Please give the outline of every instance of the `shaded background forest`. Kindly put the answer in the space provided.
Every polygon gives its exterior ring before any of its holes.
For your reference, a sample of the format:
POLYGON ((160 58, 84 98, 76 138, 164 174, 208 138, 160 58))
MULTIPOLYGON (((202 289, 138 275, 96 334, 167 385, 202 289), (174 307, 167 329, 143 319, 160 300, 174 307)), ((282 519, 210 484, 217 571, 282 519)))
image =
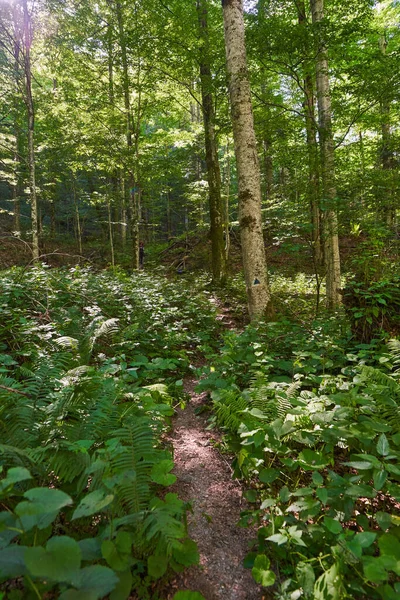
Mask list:
MULTIPOLYGON (((88 246, 101 243, 103 260, 130 262, 133 213, 136 209, 140 238, 150 245, 184 234, 209 231, 208 198, 199 67, 202 45, 196 3, 110 0, 11 2, 2 0, 0 27, 0 201, 2 237, 19 236, 29 241, 32 229, 29 184, 28 128, 28 95, 26 85, 26 60, 29 53, 32 75, 35 169, 41 253, 71 239, 78 254, 83 254, 88 246)), ((352 235, 394 240, 397 233, 396 211, 399 192, 399 2, 354 0, 326 3, 322 28, 328 46, 335 148, 336 176, 340 237, 352 235)), ((291 240, 292 250, 306 252, 311 240, 310 203, 319 183, 319 164, 310 164, 309 109, 306 96, 313 106, 315 91, 307 89, 307 78, 315 69, 315 31, 308 8, 300 1, 259 1, 245 4, 248 61, 262 177, 263 217, 269 246, 291 240)), ((222 192, 226 208, 225 218, 234 233, 237 220, 237 182, 229 113, 221 4, 208 2, 208 38, 212 70, 212 95, 215 109, 222 192)))

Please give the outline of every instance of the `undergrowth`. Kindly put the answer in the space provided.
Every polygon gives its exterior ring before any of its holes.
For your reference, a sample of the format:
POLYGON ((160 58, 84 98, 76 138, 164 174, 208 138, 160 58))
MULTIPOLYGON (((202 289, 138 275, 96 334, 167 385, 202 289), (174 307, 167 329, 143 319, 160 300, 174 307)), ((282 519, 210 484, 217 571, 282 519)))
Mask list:
POLYGON ((256 581, 265 587, 273 586, 275 597, 284 600, 340 600, 345 598, 394 600, 400 596, 400 468, 400 386, 399 377, 400 345, 395 339, 386 347, 380 339, 373 339, 369 344, 359 343, 354 339, 345 315, 339 314, 301 323, 288 320, 248 327, 241 333, 227 332, 220 354, 211 358, 198 388, 210 391, 214 410, 211 424, 217 424, 225 430, 225 444, 236 456, 234 464, 235 476, 246 479, 249 487, 246 495, 251 507, 242 514, 242 526, 257 525, 258 535, 253 550, 245 560, 256 581))
POLYGON ((175 404, 185 402, 182 377, 204 345, 209 348, 216 334, 215 319, 209 304, 193 288, 141 273, 129 277, 121 273, 95 272, 77 267, 67 270, 52 270, 41 267, 27 270, 13 269, 0 275, 0 466, 2 473, 0 484, 0 577, 6 597, 13 600, 45 597, 51 591, 63 600, 92 600, 109 595, 110 600, 129 598, 132 588, 140 598, 157 598, 156 582, 169 571, 179 571, 199 560, 196 545, 186 534, 186 513, 191 507, 172 493, 158 492, 175 482, 171 452, 161 441, 175 404))

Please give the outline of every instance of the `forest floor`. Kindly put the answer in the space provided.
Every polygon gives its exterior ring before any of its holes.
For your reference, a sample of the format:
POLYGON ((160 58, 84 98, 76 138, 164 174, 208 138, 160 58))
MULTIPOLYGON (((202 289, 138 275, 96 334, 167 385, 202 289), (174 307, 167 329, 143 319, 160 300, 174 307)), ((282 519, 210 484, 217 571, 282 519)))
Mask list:
POLYGON ((221 433, 207 430, 207 413, 196 414, 206 401, 206 393, 195 393, 196 380, 188 377, 184 383, 186 393, 190 395, 190 401, 184 409, 179 409, 174 420, 173 432, 170 438, 174 448, 175 474, 178 480, 169 491, 176 492, 183 500, 192 502, 193 511, 189 518, 188 528, 191 537, 198 545, 200 556, 200 564, 185 571, 174 580, 171 592, 166 596, 169 600, 176 591, 185 589, 199 592, 208 600, 260 600, 264 597, 261 588, 255 583, 249 570, 243 567, 243 559, 250 550, 251 540, 255 538, 255 531, 238 527, 237 523, 246 504, 242 496, 243 491, 239 482, 232 479, 231 457, 223 455, 217 447, 221 440, 221 433))
MULTIPOLYGON (((216 429, 208 429, 207 392, 195 393, 197 381, 194 376, 184 379, 184 388, 190 400, 184 409, 178 409, 173 422, 173 430, 169 437, 174 449, 175 474, 178 480, 169 490, 178 494, 180 498, 191 503, 193 511, 188 518, 189 535, 196 541, 200 555, 199 565, 186 570, 175 578, 166 597, 169 600, 177 590, 188 590, 200 592, 207 600, 268 600, 261 587, 256 584, 249 569, 244 568, 243 560, 251 548, 251 542, 256 536, 256 531, 239 527, 238 523, 241 513, 246 507, 246 501, 243 497, 243 489, 239 481, 233 479, 231 466, 232 456, 223 454, 219 449, 223 435, 216 429)), ((227 308, 221 306, 217 299, 211 298, 212 303, 217 305, 219 313, 216 317, 228 328, 232 328, 235 323, 227 308)))

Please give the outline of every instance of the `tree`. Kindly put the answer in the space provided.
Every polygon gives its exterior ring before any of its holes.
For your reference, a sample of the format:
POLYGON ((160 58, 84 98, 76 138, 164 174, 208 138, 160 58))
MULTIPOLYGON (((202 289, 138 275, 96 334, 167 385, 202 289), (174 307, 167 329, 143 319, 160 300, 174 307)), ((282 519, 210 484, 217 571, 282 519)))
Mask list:
POLYGON ((326 285, 327 307, 332 309, 338 306, 341 299, 340 262, 336 197, 334 150, 334 144, 332 126, 331 103, 327 49, 321 25, 324 15, 324 0, 310 0, 312 13, 312 21, 315 26, 317 55, 316 60, 316 80, 318 104, 319 138, 321 153, 323 197, 324 218, 323 223, 324 254, 326 273, 326 285))
POLYGON ((267 276, 267 270, 262 226, 260 173, 254 127, 250 87, 247 70, 243 11, 243 0, 222 0, 223 11, 227 68, 231 106, 231 114, 235 147, 235 152, 238 174, 239 217, 243 262, 249 311, 251 319, 267 316, 271 311, 271 302, 267 276))
POLYGON ((197 10, 198 14, 200 46, 199 51, 200 76, 205 144, 205 154, 206 158, 209 192, 210 232, 212 251, 212 265, 213 281, 217 284, 224 283, 226 276, 226 259, 224 245, 224 208, 221 193, 221 177, 218 156, 218 148, 216 138, 214 100, 212 91, 213 87, 212 81, 209 48, 207 0, 197 0, 197 10))

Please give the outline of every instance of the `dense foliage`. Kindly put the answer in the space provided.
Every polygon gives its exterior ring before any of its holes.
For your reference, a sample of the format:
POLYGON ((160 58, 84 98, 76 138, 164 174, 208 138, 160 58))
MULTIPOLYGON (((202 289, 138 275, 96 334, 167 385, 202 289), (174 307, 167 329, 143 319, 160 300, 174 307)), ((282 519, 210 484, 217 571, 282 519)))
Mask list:
POLYGON ((378 338, 367 344, 355 341, 344 315, 319 319, 308 326, 290 321, 282 321, 255 328, 250 326, 240 335, 230 333, 225 336, 225 344, 200 387, 211 391, 215 422, 226 429, 226 446, 236 452, 235 473, 252 484, 246 496, 252 507, 243 514, 242 525, 257 523, 258 533, 255 550, 245 559, 257 582, 265 586, 277 585, 276 597, 283 599, 310 598, 314 599, 371 598, 395 599, 399 596, 400 522, 399 508, 400 484, 399 384, 398 380, 399 344, 395 339, 386 347, 378 338))
POLYGON ((182 389, 182 376, 190 368, 190 360, 203 344, 208 345, 215 331, 215 322, 208 302, 192 294, 191 299, 183 296, 181 287, 155 276, 141 274, 131 277, 77 268, 55 271, 39 268, 26 271, 17 269, 1 274, 1 366, 0 385, 1 421, 0 446, 2 477, 1 484, 0 579, 19 579, 12 598, 40 597, 55 586, 63 598, 100 598, 110 593, 112 599, 127 598, 132 587, 144 599, 155 581, 172 568, 178 571, 198 560, 197 545, 186 536, 185 515, 188 508, 174 493, 158 494, 159 488, 171 485, 177 478, 170 473, 173 463, 170 450, 161 440, 176 403, 186 401, 182 389))

